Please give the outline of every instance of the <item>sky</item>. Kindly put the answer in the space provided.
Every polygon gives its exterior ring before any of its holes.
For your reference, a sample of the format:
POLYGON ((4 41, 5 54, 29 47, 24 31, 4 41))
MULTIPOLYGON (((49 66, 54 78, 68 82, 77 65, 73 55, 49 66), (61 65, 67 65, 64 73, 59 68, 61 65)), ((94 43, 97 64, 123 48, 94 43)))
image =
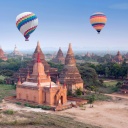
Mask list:
POLYGON ((19 50, 28 50, 36 48, 37 41, 40 41, 40 44, 43 49, 51 50, 51 48, 55 49, 60 47, 67 48, 69 43, 72 43, 72 47, 75 49, 86 50, 86 51, 91 50, 109 50, 107 51, 116 50, 128 50, 128 0, 0 0, 0 18, 1 16, 0 25, 1 30, 0 33, 0 44, 3 50, 13 50, 15 45, 17 46, 19 50), (23 36, 19 31, 16 26, 16 18, 18 14, 23 12, 32 12, 36 14, 38 18, 39 24, 36 30, 32 33, 28 42, 26 42, 23 36), (91 26, 89 19, 91 15, 96 12, 103 12, 107 17, 107 22, 105 26, 101 32, 101 34, 97 34, 96 30, 91 26))

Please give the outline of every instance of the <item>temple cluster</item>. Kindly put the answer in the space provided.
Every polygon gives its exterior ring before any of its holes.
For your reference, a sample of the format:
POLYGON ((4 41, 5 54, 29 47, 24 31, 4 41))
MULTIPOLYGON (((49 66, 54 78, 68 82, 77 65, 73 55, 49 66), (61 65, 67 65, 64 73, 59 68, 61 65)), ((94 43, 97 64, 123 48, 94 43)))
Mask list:
MULTIPOLYGON (((20 69, 18 73, 15 74, 15 78, 18 80, 16 88, 16 98, 19 100, 23 100, 33 102, 40 104, 44 104, 52 106, 56 106, 66 104, 67 102, 67 91, 69 91, 74 92, 76 89, 81 88, 79 89, 83 90, 83 81, 81 78, 81 76, 76 66, 76 61, 74 57, 74 54, 70 43, 69 46, 66 57, 64 63, 64 68, 60 74, 57 74, 57 69, 52 69, 45 60, 45 57, 40 47, 40 45, 38 41, 37 46, 33 55, 33 60, 29 63, 27 68, 21 69, 20 69)), ((63 57, 63 55, 60 49, 59 48, 59 54, 60 52, 63 57)))

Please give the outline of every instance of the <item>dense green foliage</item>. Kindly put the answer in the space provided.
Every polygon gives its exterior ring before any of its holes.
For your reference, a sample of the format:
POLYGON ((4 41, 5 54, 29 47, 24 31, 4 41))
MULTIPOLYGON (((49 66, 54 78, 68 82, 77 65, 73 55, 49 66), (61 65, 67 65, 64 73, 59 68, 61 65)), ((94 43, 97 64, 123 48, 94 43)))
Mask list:
POLYGON ((110 77, 118 79, 116 78, 123 78, 127 76, 128 68, 128 64, 124 62, 125 63, 120 64, 116 63, 110 63, 100 64, 92 67, 96 70, 96 71, 98 75, 104 75, 106 77, 112 78, 110 77))
POLYGON ((56 64, 50 61, 47 63, 51 66, 49 67, 56 68, 57 68, 59 73, 63 70, 64 64, 56 64))
POLYGON ((8 77, 12 76, 14 72, 19 70, 19 68, 24 67, 26 67, 28 63, 29 63, 31 59, 26 58, 23 60, 20 59, 22 58, 16 58, 18 59, 12 58, 11 58, 6 61, 0 60, 0 75, 7 76, 8 77))
POLYGON ((82 64, 80 64, 77 66, 81 75, 82 79, 83 79, 86 86, 87 87, 91 88, 89 87, 93 86, 97 86, 101 83, 98 81, 98 77, 96 72, 95 69, 94 69, 91 67, 86 63, 82 64))

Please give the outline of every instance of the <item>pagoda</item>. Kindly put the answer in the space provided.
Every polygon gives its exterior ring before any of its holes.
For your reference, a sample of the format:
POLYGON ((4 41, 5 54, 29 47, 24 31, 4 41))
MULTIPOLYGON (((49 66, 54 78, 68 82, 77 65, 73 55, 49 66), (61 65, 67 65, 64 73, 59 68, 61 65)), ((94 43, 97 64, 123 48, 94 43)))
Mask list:
POLYGON ((57 63, 59 63, 64 64, 65 60, 63 53, 60 47, 58 51, 58 52, 55 58, 52 59, 52 62, 57 63))
POLYGON ((71 42, 69 45, 69 46, 65 60, 65 63, 64 68, 60 74, 59 76, 59 80, 61 84, 66 84, 68 91, 74 92, 76 89, 81 88, 82 91, 83 89, 83 81, 79 72, 76 66, 76 60, 75 60, 73 51, 71 46, 71 42))
POLYGON ((4 52, 0 46, 0 59, 6 61, 7 59, 7 58, 4 53, 4 52))
POLYGON ((24 55, 20 52, 19 52, 17 47, 16 44, 12 53, 10 53, 10 56, 14 57, 18 56, 22 56, 24 55))
POLYGON ((118 51, 116 56, 114 57, 113 61, 119 64, 121 64, 123 61, 122 55, 121 55, 120 51, 118 51))
POLYGON ((37 58, 33 66, 32 74, 28 74, 25 81, 22 84, 19 76, 19 79, 17 83, 16 90, 16 97, 18 100, 32 102, 42 105, 44 104, 46 105, 55 106, 62 105, 66 103, 67 103, 67 91, 66 86, 61 86, 58 84, 54 83, 51 79, 50 75, 45 73, 45 68, 42 62, 41 61, 41 57, 40 53, 38 53, 36 58, 37 58))

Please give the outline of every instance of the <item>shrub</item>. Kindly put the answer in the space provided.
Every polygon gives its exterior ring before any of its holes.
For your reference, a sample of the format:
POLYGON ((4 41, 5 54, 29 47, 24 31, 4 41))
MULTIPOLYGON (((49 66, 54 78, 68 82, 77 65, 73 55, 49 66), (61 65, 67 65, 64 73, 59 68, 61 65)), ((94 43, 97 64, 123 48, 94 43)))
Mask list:
POLYGON ((0 79, 0 84, 4 84, 4 80, 0 79))
POLYGON ((21 103, 20 102, 16 102, 17 105, 21 105, 21 103))
POLYGON ((4 114, 13 115, 14 113, 14 111, 12 110, 7 110, 3 112, 4 114))
POLYGON ((75 91, 76 95, 82 95, 82 91, 81 88, 77 88, 75 91))
POLYGON ((49 106, 41 106, 39 105, 37 106, 26 103, 25 102, 24 106, 34 108, 40 108, 46 110, 50 110, 52 108, 49 106))
POLYGON ((24 106, 29 107, 31 106, 27 103, 25 103, 24 106))
POLYGON ((46 110, 50 110, 52 108, 49 106, 41 106, 42 109, 46 110))

